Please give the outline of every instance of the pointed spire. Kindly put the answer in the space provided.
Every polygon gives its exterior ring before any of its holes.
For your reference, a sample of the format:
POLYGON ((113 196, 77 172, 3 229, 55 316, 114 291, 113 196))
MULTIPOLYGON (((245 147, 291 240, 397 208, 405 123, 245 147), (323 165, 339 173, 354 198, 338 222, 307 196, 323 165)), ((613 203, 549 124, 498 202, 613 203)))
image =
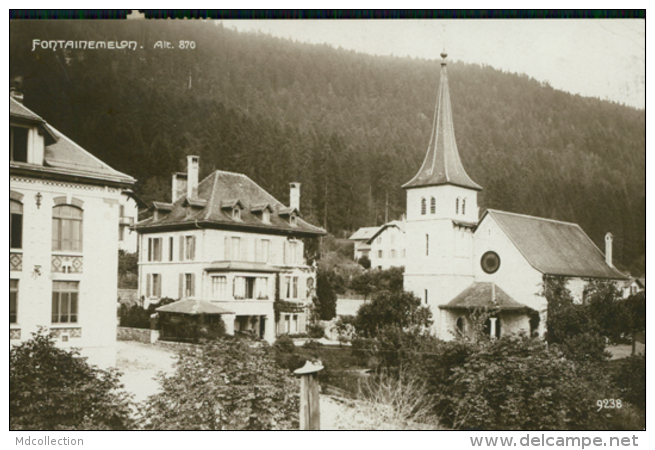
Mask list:
POLYGON ((460 159, 456 143, 453 123, 447 71, 446 54, 444 50, 441 54, 441 74, 439 90, 434 118, 432 134, 425 159, 420 169, 413 179, 406 183, 402 188, 411 188, 435 185, 450 184, 477 190, 483 190, 466 173, 460 159))

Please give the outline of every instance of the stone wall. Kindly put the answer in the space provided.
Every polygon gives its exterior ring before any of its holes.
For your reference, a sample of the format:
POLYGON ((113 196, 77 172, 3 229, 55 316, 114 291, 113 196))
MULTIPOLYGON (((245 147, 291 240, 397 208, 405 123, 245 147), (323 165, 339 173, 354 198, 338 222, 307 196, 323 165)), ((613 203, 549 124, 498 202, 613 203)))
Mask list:
POLYGON ((137 328, 121 327, 117 327, 117 341, 134 341, 148 344, 156 342, 158 340, 159 334, 158 330, 143 329, 137 328))

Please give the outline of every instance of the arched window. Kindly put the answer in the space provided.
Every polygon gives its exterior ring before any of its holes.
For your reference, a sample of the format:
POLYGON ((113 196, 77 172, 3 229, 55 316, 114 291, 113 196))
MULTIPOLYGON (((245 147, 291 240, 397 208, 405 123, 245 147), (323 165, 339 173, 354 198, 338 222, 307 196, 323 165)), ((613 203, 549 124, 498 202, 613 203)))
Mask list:
POLYGON ((424 215, 426 214, 426 200, 427 199, 423 198, 421 200, 421 214, 424 215))
POLYGON ((466 198, 465 197, 462 201, 462 215, 466 214, 465 213, 466 202, 466 198))
POLYGON ((82 252, 82 247, 83 237, 82 233, 83 227, 83 212, 81 209, 71 205, 58 205, 53 208, 52 246, 52 251, 67 251, 82 252))
POLYGON ((10 249, 18 249, 22 248, 23 209, 23 205, 19 202, 10 198, 10 249))
POLYGON ((459 214, 459 198, 457 198, 456 201, 456 214, 459 214))
POLYGON ((436 210, 436 201, 434 197, 431 197, 430 210, 431 214, 435 214, 436 210))

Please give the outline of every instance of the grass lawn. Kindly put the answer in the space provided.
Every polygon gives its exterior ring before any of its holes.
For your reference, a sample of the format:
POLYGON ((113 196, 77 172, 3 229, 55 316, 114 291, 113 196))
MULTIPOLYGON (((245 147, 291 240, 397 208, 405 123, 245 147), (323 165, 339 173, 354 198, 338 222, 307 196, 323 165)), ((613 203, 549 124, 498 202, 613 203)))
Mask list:
MULTIPOLYGON (((607 346, 607 350, 612 354, 612 360, 620 359, 625 358, 631 355, 632 351, 631 345, 618 345, 614 346, 607 346)), ((636 354, 641 354, 645 355, 645 344, 636 341, 636 354)))
POLYGON ((121 379, 126 391, 135 395, 134 400, 138 402, 144 400, 150 395, 157 393, 160 384, 153 378, 161 371, 170 374, 174 372, 173 365, 176 352, 167 347, 130 341, 117 341, 117 367, 123 374, 121 379))

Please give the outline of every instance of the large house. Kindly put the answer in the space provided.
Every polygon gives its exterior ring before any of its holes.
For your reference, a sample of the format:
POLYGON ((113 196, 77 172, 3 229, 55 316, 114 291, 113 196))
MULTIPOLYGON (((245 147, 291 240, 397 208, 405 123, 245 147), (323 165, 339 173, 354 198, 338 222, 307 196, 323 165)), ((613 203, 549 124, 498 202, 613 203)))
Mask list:
POLYGON ((379 228, 365 243, 371 247, 370 255, 371 267, 385 270, 394 267, 403 267, 405 264, 406 252, 405 225, 404 220, 395 220, 387 223, 379 228))
POLYGON ((303 238, 314 238, 325 234, 324 230, 308 223, 299 216, 300 183, 291 183, 290 206, 286 207, 245 175, 217 170, 199 183, 199 157, 187 156, 187 173, 174 173, 172 183, 172 203, 153 202, 151 217, 138 223, 135 227, 139 235, 139 295, 145 298, 146 304, 157 303, 164 297, 181 301, 196 300, 204 305, 209 302, 225 311, 223 317, 228 333, 247 332, 272 342, 277 334, 294 334, 305 332, 308 308, 315 290, 315 269, 305 263, 303 238), (274 307, 277 299, 277 313, 274 307))
POLYGON ((484 325, 489 333, 496 336, 510 332, 545 333, 547 302, 540 294, 544 276, 560 276, 568 279, 568 286, 578 301, 582 301, 585 279, 623 280, 627 278, 612 264, 612 235, 607 233, 605 256, 577 224, 488 209, 480 218, 476 195, 483 189, 469 177, 461 162, 456 144, 449 92, 446 57, 444 52, 441 64, 441 77, 432 134, 425 159, 417 174, 403 186, 407 194, 405 226, 407 245, 404 279, 405 289, 414 293, 432 310, 434 321, 434 333, 442 339, 451 339, 457 335, 470 333, 475 316, 481 311, 491 312, 484 325))
POLYGON ((86 151, 25 106, 20 92, 12 88, 10 97, 10 345, 26 340, 41 327, 48 328, 61 348, 79 348, 91 363, 105 367, 115 365, 117 277, 120 205, 135 182, 133 178, 113 169, 86 151))

